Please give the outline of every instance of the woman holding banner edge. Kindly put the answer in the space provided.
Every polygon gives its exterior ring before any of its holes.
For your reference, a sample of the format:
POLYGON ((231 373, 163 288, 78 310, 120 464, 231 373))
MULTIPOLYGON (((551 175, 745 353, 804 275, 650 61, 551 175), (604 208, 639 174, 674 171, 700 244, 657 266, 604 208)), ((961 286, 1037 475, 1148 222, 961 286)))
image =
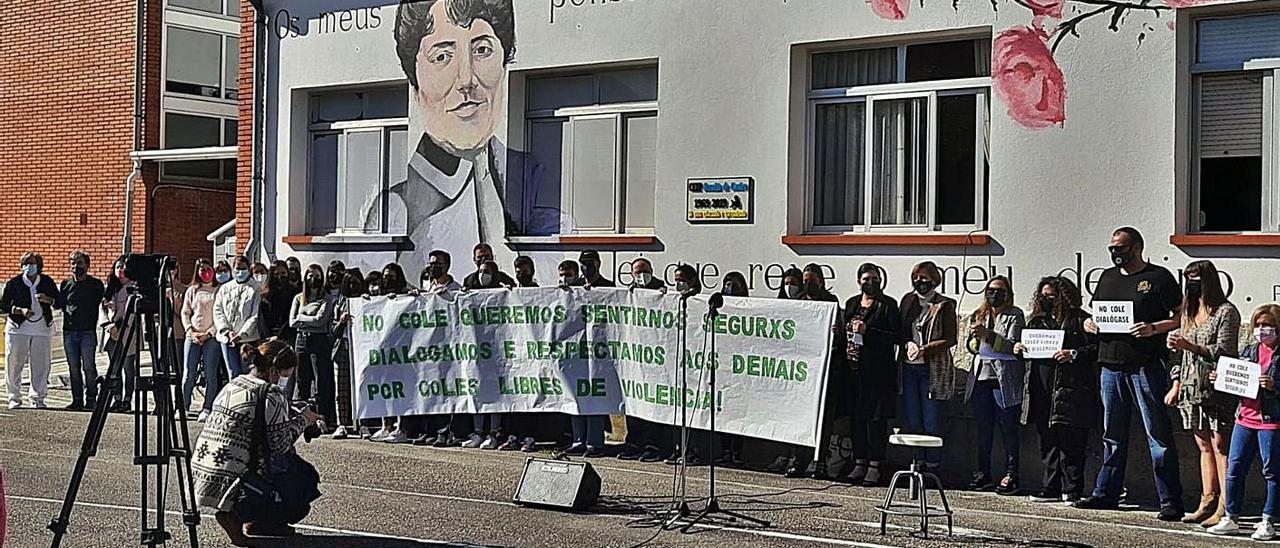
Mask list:
POLYGON ((1172 386, 1165 397, 1165 404, 1178 407, 1185 429, 1193 433, 1199 450, 1202 497, 1197 511, 1183 518, 1183 523, 1199 523, 1206 528, 1217 525, 1227 509, 1218 501, 1226 488, 1227 459, 1237 402, 1233 397, 1215 391, 1209 377, 1221 356, 1234 357, 1238 355, 1241 318, 1237 308, 1226 299, 1215 264, 1206 260, 1190 262, 1183 270, 1184 296, 1179 330, 1171 332, 1167 339, 1168 346, 1173 352, 1170 378, 1172 386))

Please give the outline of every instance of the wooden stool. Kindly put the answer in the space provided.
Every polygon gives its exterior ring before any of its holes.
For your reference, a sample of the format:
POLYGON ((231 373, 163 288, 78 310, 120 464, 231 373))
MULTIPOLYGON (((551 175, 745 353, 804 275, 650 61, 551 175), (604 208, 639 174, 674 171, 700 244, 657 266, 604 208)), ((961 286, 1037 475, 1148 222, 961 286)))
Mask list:
POLYGON ((934 474, 923 470, 918 454, 921 449, 943 447, 943 439, 933 436, 905 434, 893 434, 889 440, 891 444, 911 448, 917 450, 909 469, 895 473, 891 480, 888 493, 882 506, 876 508, 881 514, 880 531, 883 536, 887 530, 887 520, 890 515, 918 517, 920 521, 920 531, 927 540, 929 519, 943 517, 947 519, 948 535, 952 535, 953 513, 949 506, 945 491, 939 478, 934 474), (914 502, 895 502, 899 488, 904 479, 911 499, 918 499, 918 504, 914 502), (941 506, 929 506, 927 501, 928 485, 931 480, 941 501, 941 506))

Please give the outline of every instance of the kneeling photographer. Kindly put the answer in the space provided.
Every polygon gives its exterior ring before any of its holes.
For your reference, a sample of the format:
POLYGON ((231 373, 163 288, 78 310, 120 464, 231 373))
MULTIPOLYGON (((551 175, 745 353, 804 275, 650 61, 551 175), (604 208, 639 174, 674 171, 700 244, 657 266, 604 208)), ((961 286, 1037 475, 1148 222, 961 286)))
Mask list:
POLYGON ((279 537, 294 534, 289 524, 300 522, 309 512, 311 502, 318 498, 319 475, 313 466, 297 455, 294 445, 303 432, 314 427, 320 416, 308 409, 295 409, 278 387, 278 382, 294 373, 298 365, 298 356, 286 343, 272 339, 256 346, 245 344, 241 350, 241 359, 251 370, 232 380, 216 397, 211 415, 195 446, 192 465, 198 505, 215 509, 217 521, 235 546, 249 546, 249 536, 279 537))

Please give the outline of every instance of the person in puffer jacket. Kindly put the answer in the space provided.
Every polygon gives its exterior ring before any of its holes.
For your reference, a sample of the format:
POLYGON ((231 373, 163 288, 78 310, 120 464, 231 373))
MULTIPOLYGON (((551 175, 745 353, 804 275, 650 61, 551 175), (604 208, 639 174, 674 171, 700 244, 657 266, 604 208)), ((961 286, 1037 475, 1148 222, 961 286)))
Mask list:
POLYGON ((222 353, 230 378, 234 379, 246 372, 241 360, 239 348, 244 344, 257 342, 261 337, 259 316, 260 302, 259 286, 251 277, 250 262, 246 256, 237 256, 234 262, 231 281, 221 284, 215 297, 213 314, 217 340, 222 344, 222 353))

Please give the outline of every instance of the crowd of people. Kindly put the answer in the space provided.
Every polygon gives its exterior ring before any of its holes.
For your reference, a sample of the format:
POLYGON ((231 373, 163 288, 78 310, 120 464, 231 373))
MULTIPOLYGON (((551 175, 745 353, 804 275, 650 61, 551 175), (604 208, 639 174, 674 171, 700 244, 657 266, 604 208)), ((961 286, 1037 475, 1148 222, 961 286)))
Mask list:
MULTIPOLYGON (((1280 486, 1273 466, 1280 426, 1280 399, 1275 388, 1280 305, 1259 305, 1245 325, 1250 343, 1241 350, 1241 314, 1226 297, 1212 261, 1195 261, 1183 268, 1181 284, 1169 270, 1144 260, 1142 234, 1129 226, 1115 231, 1107 249, 1114 265, 1103 272, 1092 294, 1094 301, 1131 301, 1134 322, 1128 333, 1105 332, 1093 321, 1077 283, 1061 275, 1041 278, 1019 309, 1011 279, 998 275, 987 281, 978 309, 961 318, 956 301, 938 292, 943 273, 934 262, 922 261, 910 270, 911 291, 898 300, 884 293, 884 269, 870 262, 857 268, 858 292, 843 302, 834 332, 826 402, 819 449, 784 445, 767 471, 872 486, 884 484, 890 420, 908 432, 943 436, 943 403, 960 397, 972 410, 978 437, 968 489, 1022 495, 1020 438, 1027 426, 1035 429, 1044 472, 1031 501, 1067 503, 1081 509, 1117 509, 1124 492, 1132 413, 1138 413, 1148 441, 1160 509, 1157 519, 1200 524, 1214 534, 1238 534, 1247 475, 1255 456, 1261 456, 1267 496, 1264 517, 1252 534, 1256 540, 1272 539, 1280 486), (1194 512, 1185 513, 1170 406, 1197 442, 1202 493, 1194 512), (1262 364, 1261 389, 1256 399, 1238 398, 1213 390, 1217 360, 1226 355, 1262 364), (1062 348, 1048 358, 1024 358, 1023 329, 1062 331, 1062 348), (1085 479, 1086 449, 1098 429, 1103 449, 1101 467, 1091 490, 1085 479), (960 384, 955 354, 957 345, 973 357, 967 380, 960 384), (841 450, 846 439, 852 456, 835 470, 827 466, 829 453, 841 450), (997 431, 1004 447, 1003 466, 991 460, 997 431)), ((627 416, 625 445, 611 452, 604 446, 609 417, 544 414, 409 415, 362 422, 353 415, 348 327, 352 299, 447 294, 482 289, 538 287, 533 260, 517 256, 509 276, 495 261, 491 246, 478 244, 471 257, 474 269, 457 282, 449 253, 434 250, 414 285, 397 263, 366 274, 339 261, 304 268, 295 258, 263 266, 240 256, 232 262, 197 261, 190 284, 173 292, 186 360, 183 394, 189 407, 201 378, 205 395, 195 420, 266 402, 278 451, 288 452, 306 424, 318 423, 323 435, 335 439, 362 437, 375 442, 533 452, 540 442, 554 441, 564 454, 698 465, 712 458, 720 466, 746 466, 743 437, 694 435, 682 449, 675 428, 627 416), (291 408, 289 401, 312 401, 312 408, 291 408)), ((112 397, 115 411, 129 411, 129 384, 109 395, 97 393, 95 358, 99 312, 107 314, 109 348, 119 336, 129 281, 119 260, 105 284, 89 274, 90 256, 77 251, 69 257, 71 276, 58 285, 45 273, 39 254, 23 255, 20 274, 5 284, 0 309, 9 314, 6 332, 10 409, 23 406, 19 382, 23 365, 30 364, 32 405, 44 407, 54 309, 63 311, 63 336, 71 372, 72 409, 91 407, 97 398, 112 397)), ((197 447, 196 476, 202 502, 217 509, 227 531, 251 527, 230 517, 227 492, 251 460, 246 452, 230 465, 203 461, 197 447)), ((785 270, 777 299, 836 301, 818 264, 785 270)), ((617 287, 601 270, 600 253, 588 250, 558 265, 554 286, 617 287)), ((631 290, 669 291, 648 259, 631 261, 631 290)), ((242 447, 251 433, 243 423, 235 433, 221 420, 217 429, 207 428, 199 443, 242 447)), ((702 292, 700 277, 690 265, 676 268, 671 290, 687 295, 702 292)), ((748 296, 748 283, 740 272, 729 272, 721 282, 724 296, 748 296)), ((916 457, 935 473, 944 463, 941 449, 927 449, 916 457)), ((276 531, 284 524, 266 522, 259 530, 276 531)))

